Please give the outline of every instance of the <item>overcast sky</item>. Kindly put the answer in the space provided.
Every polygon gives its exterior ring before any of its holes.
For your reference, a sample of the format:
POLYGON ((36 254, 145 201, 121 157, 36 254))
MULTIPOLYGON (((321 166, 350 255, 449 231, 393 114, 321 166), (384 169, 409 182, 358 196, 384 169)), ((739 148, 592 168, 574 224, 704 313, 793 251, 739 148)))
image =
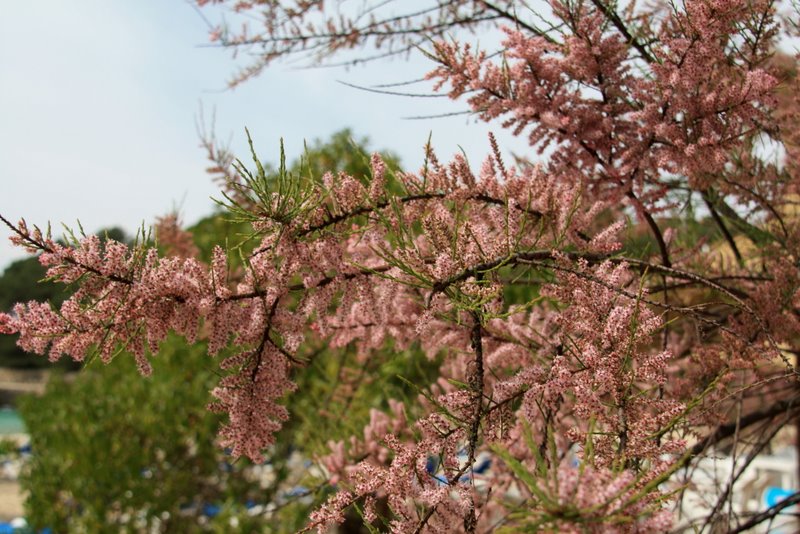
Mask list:
MULTIPOLYGON (((215 110, 217 136, 231 141, 235 152, 244 155, 244 126, 249 127, 263 160, 275 161, 280 137, 284 137, 289 159, 301 154, 304 140, 323 138, 347 126, 357 134, 371 137, 373 149, 388 148, 399 154, 406 168, 417 169, 422 161, 422 148, 430 131, 441 159, 446 159, 463 147, 476 167, 488 150, 487 127, 465 117, 420 121, 406 120, 402 117, 464 109, 463 105, 443 99, 415 99, 368 93, 342 85, 339 80, 361 85, 396 82, 419 78, 431 65, 423 58, 355 68, 301 70, 280 64, 231 92, 224 83, 236 69, 231 53, 208 45, 208 25, 186 0, 37 0, 33 2, 4 0, 0 28, 0 213, 13 222, 24 216, 29 224, 46 225, 49 220, 60 233, 61 222, 72 226, 79 219, 88 232, 119 224, 129 232, 178 206, 188 224, 212 212, 215 189, 204 170, 207 165, 194 128, 201 102, 208 117, 215 110)), ((25 254, 8 243, 9 230, 0 228, 0 269, 25 254)), ((520 151, 524 144, 508 142, 507 148, 520 151)))

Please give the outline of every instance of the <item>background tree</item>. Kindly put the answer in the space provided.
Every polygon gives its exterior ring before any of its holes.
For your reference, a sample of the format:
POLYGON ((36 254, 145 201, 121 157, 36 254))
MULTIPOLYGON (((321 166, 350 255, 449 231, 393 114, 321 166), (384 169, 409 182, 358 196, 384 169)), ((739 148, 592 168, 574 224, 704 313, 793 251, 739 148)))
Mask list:
POLYGON ((219 424, 219 417, 206 412, 207 392, 216 377, 206 363, 206 350, 201 343, 188 348, 181 340, 172 339, 162 345, 153 380, 142 381, 131 359, 123 358, 113 366, 89 365, 73 381, 51 380, 44 395, 24 398, 18 407, 29 432, 34 453, 27 462, 20 482, 26 492, 26 519, 35 528, 49 527, 58 532, 95 531, 143 532, 154 528, 160 532, 227 531, 230 518, 234 516, 245 532, 260 528, 263 521, 246 513, 245 503, 263 503, 264 491, 244 462, 233 464, 211 439, 219 424), (204 527, 200 517, 208 513, 211 505, 226 509, 224 514, 204 527))

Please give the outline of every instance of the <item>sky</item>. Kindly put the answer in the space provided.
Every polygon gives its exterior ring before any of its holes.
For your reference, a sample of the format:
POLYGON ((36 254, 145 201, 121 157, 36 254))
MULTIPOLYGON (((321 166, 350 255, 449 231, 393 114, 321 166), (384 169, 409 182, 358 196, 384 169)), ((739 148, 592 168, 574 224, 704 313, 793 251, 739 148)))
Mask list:
MULTIPOLYGON (((226 83, 238 66, 229 51, 209 44, 209 25, 187 0, 82 0, 78 2, 39 0, 35 2, 4 1, 0 27, 0 214, 14 222, 21 218, 43 227, 50 223, 58 236, 63 224, 76 228, 78 220, 87 232, 118 225, 130 232, 177 208, 188 225, 212 212, 217 190, 204 170, 208 165, 195 128, 202 107, 207 124, 215 116, 214 130, 243 159, 247 156, 244 129, 249 128, 262 161, 276 161, 281 137, 290 160, 302 153, 304 140, 326 139, 333 133, 349 126, 358 137, 369 136, 372 149, 389 149, 400 155, 404 167, 415 171, 423 162, 423 147, 429 135, 442 161, 463 149, 476 168, 488 152, 488 126, 466 116, 426 120, 409 120, 405 117, 464 110, 467 105, 442 98, 417 99, 376 94, 348 87, 343 82, 364 86, 415 80, 432 67, 424 57, 353 68, 301 69, 284 64, 274 65, 257 78, 229 91, 226 83)), ((0 269, 26 254, 8 243, 10 231, 3 226, 0 230, 0 269)), ((523 153, 525 144, 494 126, 494 130, 507 152, 523 153)), ((205 16, 214 21, 218 15, 209 11, 205 16)), ((410 89, 425 92, 425 86, 410 89)))

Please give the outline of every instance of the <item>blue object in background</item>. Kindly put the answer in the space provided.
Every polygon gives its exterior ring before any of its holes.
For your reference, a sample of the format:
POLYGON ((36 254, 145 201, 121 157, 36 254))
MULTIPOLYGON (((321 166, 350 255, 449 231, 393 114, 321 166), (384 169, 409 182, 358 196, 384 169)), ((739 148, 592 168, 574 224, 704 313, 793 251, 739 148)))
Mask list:
POLYGON ((770 508, 774 506, 789 497, 795 494, 798 490, 790 489, 786 489, 772 486, 767 488, 764 494, 763 499, 767 507, 770 508))
POLYGON ((203 509, 203 514, 210 518, 214 517, 220 513, 220 507, 216 505, 210 504, 204 504, 203 509))
POLYGON ((479 460, 473 468, 473 472, 478 474, 482 474, 487 471, 491 464, 491 458, 487 456, 480 460, 479 460))
MULTIPOLYGON (((478 457, 472 469, 468 471, 459 478, 459 482, 464 483, 468 483, 474 474, 483 474, 491 467, 492 459, 490 455, 483 455, 478 457)), ((439 471, 440 464, 437 458, 429 456, 426 462, 426 471, 429 474, 441 484, 439 485, 449 484, 449 480, 444 476, 436 473, 439 471)))
POLYGON ((426 461, 426 470, 428 474, 434 474, 438 466, 438 462, 431 456, 429 456, 426 461))
POLYGON ((219 462, 218 468, 222 471, 228 473, 233 472, 234 468, 234 466, 230 463, 226 461, 222 462, 219 462))
POLYGON ((309 490, 305 487, 301 486, 296 486, 291 489, 285 492, 285 496, 289 497, 293 497, 304 496, 309 494, 309 490))

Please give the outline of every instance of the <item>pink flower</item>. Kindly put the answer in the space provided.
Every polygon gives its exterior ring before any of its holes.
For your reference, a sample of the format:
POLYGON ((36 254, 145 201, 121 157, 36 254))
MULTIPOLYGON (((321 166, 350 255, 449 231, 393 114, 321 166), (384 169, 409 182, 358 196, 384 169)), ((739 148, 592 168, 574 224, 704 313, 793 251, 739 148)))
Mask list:
POLYGON ((5 313, 0 313, 0 334, 14 334, 18 332, 18 328, 13 317, 5 313))

